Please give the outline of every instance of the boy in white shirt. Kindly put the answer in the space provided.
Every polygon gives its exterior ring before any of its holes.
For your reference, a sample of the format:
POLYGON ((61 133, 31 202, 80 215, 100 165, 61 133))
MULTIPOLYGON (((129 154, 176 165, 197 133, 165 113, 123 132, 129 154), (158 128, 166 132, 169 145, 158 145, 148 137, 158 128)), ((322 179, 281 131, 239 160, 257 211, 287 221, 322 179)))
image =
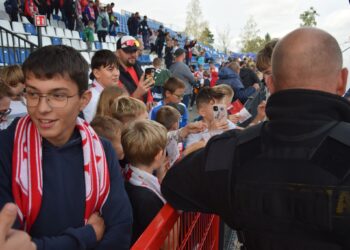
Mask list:
POLYGON ((219 134, 227 130, 228 130, 237 128, 231 121, 226 118, 220 119, 214 119, 214 105, 225 105, 225 94, 219 91, 212 88, 205 87, 200 90, 197 96, 196 100, 196 104, 198 112, 201 117, 203 122, 207 125, 207 129, 200 133, 194 134, 190 134, 187 138, 186 145, 187 147, 194 143, 201 141, 207 142, 212 136, 219 134))

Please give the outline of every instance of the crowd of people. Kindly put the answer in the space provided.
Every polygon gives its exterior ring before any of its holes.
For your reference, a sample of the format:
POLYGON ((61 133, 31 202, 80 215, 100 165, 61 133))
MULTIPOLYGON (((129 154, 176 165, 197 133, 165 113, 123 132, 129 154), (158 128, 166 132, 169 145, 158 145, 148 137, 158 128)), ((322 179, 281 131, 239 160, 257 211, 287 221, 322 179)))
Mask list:
MULTIPOLYGON (((341 164, 346 142, 339 137, 339 133, 331 133, 332 142, 324 148, 320 146, 337 123, 325 124, 328 120, 347 121, 347 118, 320 118, 321 122, 298 124, 309 115, 303 108, 318 114, 315 106, 307 102, 312 97, 325 109, 339 109, 338 115, 349 113, 349 103, 342 96, 345 91, 347 72, 342 66, 337 43, 328 33, 315 29, 298 29, 279 41, 273 39, 258 53, 256 62, 250 58, 230 58, 218 67, 210 61, 208 70, 204 70, 205 50, 198 51, 197 63, 192 64, 192 56, 197 41, 187 39, 183 48, 160 26, 157 32, 152 31, 147 25, 147 15, 142 18, 137 11, 128 20, 129 34, 118 38, 115 51, 99 50, 92 57, 90 67, 78 51, 64 45, 42 47, 31 53, 22 66, 12 65, 0 70, 0 205, 3 209, 0 219, 0 249, 129 249, 136 241, 166 202, 181 210, 217 213, 231 227, 238 230, 239 240, 249 249, 301 249, 305 244, 315 249, 348 245, 342 230, 349 227, 340 222, 334 228, 329 228, 329 222, 321 219, 323 214, 311 215, 312 202, 321 191, 310 191, 309 199, 299 206, 298 183, 316 185, 311 179, 294 174, 291 164, 287 164, 287 173, 277 168, 291 158, 305 167, 313 159, 312 164, 321 164, 332 176, 317 171, 300 169, 300 173, 318 173, 324 185, 341 185, 346 179, 347 168, 337 172, 329 169, 329 159, 324 154, 331 145, 341 150, 337 159, 341 164), (306 71, 304 66, 318 61, 311 48, 300 45, 301 39, 314 39, 331 67, 317 64, 311 73, 306 71), (153 61, 153 66, 143 71, 138 59, 143 48, 159 55, 153 61), (317 139, 291 132, 289 122, 302 131, 307 124, 317 139), (325 230, 332 231, 337 242, 329 235, 323 243, 314 243, 315 235, 324 235, 325 230), (22 237, 13 248, 4 248, 16 237, 22 237), (312 218, 304 223, 303 218, 298 212, 307 212, 312 218), (265 171, 258 168, 262 160, 269 163, 265 171), (284 181, 275 191, 272 187, 280 178, 284 181), (17 204, 18 217, 14 218, 14 207, 8 202, 17 204), (303 226, 311 222, 311 227, 300 230, 300 219, 303 226), (268 127, 260 139, 260 133, 265 123, 268 127), (294 208, 290 211, 283 210, 287 203, 294 208), (312 222, 321 227, 315 234, 312 222), (272 230, 263 215, 272 220, 272 230), (322 100, 330 103, 331 107, 322 106, 322 100), (309 145, 302 148, 295 141, 309 145), (292 45, 297 47, 295 51, 288 50, 292 45), (290 102, 300 109, 291 109, 290 102), (283 199, 282 194, 287 194, 289 200, 283 199), (298 64, 293 53, 298 53, 298 64), (297 101, 290 101, 297 95, 297 101)), ((66 0, 60 8, 69 28, 74 28, 81 21, 86 27, 84 32, 88 38, 96 27, 99 39, 103 41, 117 21, 113 14, 113 5, 101 6, 98 1, 70 2, 66 0), (74 6, 74 14, 64 9, 65 5, 74 6)), ((57 3, 45 1, 46 7, 41 6, 42 14, 50 15, 57 3)), ((24 5, 40 7, 40 2, 29 0, 24 5)), ((334 200, 318 200, 319 204, 338 201, 335 196, 334 200)))

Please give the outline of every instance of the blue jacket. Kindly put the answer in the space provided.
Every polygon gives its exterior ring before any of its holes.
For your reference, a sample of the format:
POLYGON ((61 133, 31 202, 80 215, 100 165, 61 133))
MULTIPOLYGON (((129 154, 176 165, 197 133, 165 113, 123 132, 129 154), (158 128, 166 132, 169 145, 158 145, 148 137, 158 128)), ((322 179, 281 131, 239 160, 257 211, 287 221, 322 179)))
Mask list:
POLYGON ((243 103, 245 103, 249 96, 250 96, 256 92, 256 89, 253 87, 249 87, 245 88, 238 74, 231 69, 232 68, 224 67, 219 72, 218 77, 219 75, 219 80, 217 81, 217 85, 224 84, 230 85, 234 92, 234 100, 238 99, 243 103))
MULTIPOLYGON (((181 115, 179 123, 179 128, 183 128, 184 127, 188 124, 189 114, 186 106, 182 103, 180 103, 184 108, 184 113, 181 115)), ((149 118, 152 120, 156 120, 156 116, 159 109, 165 105, 163 100, 159 102, 158 103, 158 104, 152 108, 149 114, 149 118)))
MULTIPOLYGON (((43 193, 41 209, 38 216, 29 233, 36 245, 38 250, 67 250, 94 249, 102 250, 129 249, 131 239, 132 219, 132 209, 125 188, 116 154, 110 142, 101 138, 107 159, 110 176, 110 193, 102 209, 102 215, 106 228, 102 241, 97 242, 95 234, 91 225, 84 225, 85 197, 85 186, 83 168, 83 157, 80 133, 76 130, 68 142, 61 147, 56 147, 50 144, 47 140, 43 139, 42 161, 43 165, 43 193)), ((0 209, 7 202, 13 202, 11 183, 11 174, 12 156, 15 128, 19 120, 15 120, 7 130, 0 131, 0 209)), ((18 220, 14 227, 19 228, 18 220)))

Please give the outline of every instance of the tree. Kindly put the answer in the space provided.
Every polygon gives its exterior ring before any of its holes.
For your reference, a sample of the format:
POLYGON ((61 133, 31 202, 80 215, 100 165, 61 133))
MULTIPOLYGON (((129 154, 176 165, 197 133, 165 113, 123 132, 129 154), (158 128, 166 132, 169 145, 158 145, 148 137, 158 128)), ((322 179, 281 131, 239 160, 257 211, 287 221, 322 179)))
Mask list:
POLYGON ((265 38, 265 44, 271 41, 272 40, 270 34, 268 33, 266 33, 265 38))
POLYGON ((312 7, 310 7, 309 10, 307 10, 300 14, 299 19, 303 22, 299 25, 302 27, 309 27, 316 26, 317 24, 316 20, 316 16, 320 16, 319 15, 316 10, 312 7))
POLYGON ((205 24, 204 28, 201 33, 198 39, 201 42, 205 45, 211 47, 213 46, 214 40, 214 36, 210 30, 207 24, 206 26, 205 24))
POLYGON ((266 41, 271 40, 271 38, 269 34, 268 33, 265 35, 265 39, 261 38, 259 35, 260 29, 259 31, 258 26, 253 17, 250 17, 247 22, 243 28, 243 29, 240 36, 241 38, 239 42, 239 48, 240 46, 242 52, 257 52, 265 45, 266 41))
POLYGON ((191 0, 189 4, 188 3, 187 11, 186 24, 185 33, 190 36, 192 36, 195 38, 199 38, 201 34, 202 30, 203 21, 202 20, 202 13, 200 4, 200 0, 191 0))
POLYGON ((220 48, 225 54, 227 54, 231 45, 231 40, 232 42, 231 35, 231 29, 229 25, 226 25, 228 26, 224 29, 220 31, 218 31, 218 40, 220 48))

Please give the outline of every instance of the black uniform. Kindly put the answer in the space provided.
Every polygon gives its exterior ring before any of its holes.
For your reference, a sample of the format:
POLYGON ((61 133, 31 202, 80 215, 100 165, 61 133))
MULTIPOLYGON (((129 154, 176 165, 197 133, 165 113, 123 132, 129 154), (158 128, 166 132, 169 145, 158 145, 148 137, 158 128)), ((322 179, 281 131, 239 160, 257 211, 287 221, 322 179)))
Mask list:
POLYGON ((350 119, 350 103, 341 97, 322 92, 309 90, 285 90, 272 95, 268 102, 266 111, 270 121, 258 125, 242 131, 229 131, 210 140, 206 148, 188 156, 169 171, 162 183, 162 191, 168 202, 176 208, 188 211, 198 211, 218 214, 232 228, 238 230, 240 239, 247 250, 324 249, 331 250, 350 249, 350 119))

